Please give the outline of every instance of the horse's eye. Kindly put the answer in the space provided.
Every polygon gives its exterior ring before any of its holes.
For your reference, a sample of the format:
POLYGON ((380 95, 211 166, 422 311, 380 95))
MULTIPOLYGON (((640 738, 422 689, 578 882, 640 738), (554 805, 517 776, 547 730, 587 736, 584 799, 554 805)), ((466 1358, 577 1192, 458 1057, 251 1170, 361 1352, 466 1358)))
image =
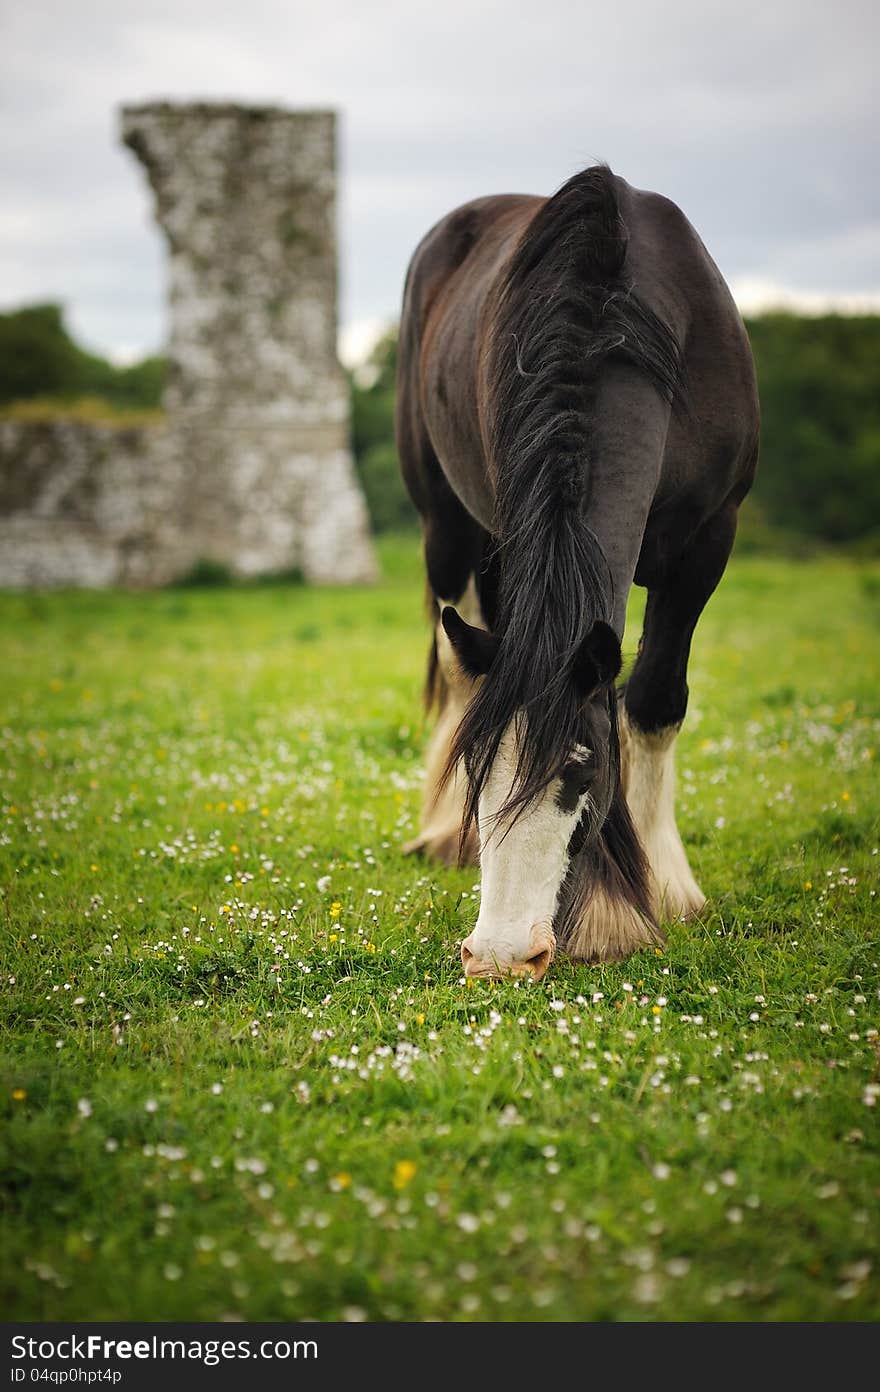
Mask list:
POLYGON ((595 766, 591 754, 571 761, 564 768, 561 775, 557 801, 563 811, 573 812, 580 800, 590 789, 595 773, 595 766))

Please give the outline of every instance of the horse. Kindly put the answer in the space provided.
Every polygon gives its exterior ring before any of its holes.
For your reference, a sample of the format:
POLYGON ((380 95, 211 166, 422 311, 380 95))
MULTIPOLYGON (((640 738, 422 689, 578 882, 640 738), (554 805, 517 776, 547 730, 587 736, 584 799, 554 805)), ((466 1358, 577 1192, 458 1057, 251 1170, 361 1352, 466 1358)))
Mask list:
POLYGON ((697 915, 705 905, 674 819, 674 748, 688 704, 687 668, 696 623, 730 559, 740 505, 755 478, 760 426, 754 364, 745 327, 721 274, 686 216, 666 197, 632 187, 603 163, 574 174, 553 196, 505 195, 480 197, 450 212, 427 233, 413 254, 406 278, 399 338, 395 433, 404 482, 420 517, 432 623, 425 699, 439 714, 427 753, 427 781, 420 833, 406 848, 450 864, 480 862, 481 892, 477 923, 459 949, 467 977, 544 976, 558 946, 576 961, 608 961, 664 942, 663 924, 697 915), (618 691, 627 598, 633 583, 648 589, 643 629, 633 669, 618 691))

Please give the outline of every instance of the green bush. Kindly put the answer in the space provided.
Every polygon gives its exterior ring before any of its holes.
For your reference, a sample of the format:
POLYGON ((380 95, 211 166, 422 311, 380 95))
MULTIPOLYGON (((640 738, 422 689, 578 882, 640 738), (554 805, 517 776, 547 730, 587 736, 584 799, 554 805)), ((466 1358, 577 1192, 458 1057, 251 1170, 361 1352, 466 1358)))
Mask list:
POLYGON ((39 395, 61 395, 78 392, 79 352, 64 328, 60 306, 52 304, 30 306, 16 312, 0 315, 0 404, 39 395))
POLYGON ((304 584, 304 576, 300 567, 295 566, 282 570, 261 573, 252 577, 237 577, 227 563, 211 557, 202 557, 195 562, 190 569, 181 576, 169 583, 168 589, 247 588, 252 589, 262 588, 300 586, 304 584))
POLYGON ((795 560, 809 560, 827 549, 827 545, 817 538, 773 524, 769 521, 766 511, 754 496, 750 495, 746 498, 739 511, 736 539, 736 554, 741 556, 773 554, 795 560))
POLYGON ((836 544, 856 541, 880 527, 880 316, 826 316, 815 319, 777 312, 747 321, 757 367, 762 414, 761 458, 753 496, 771 526, 836 544))
POLYGON ((351 376, 352 440, 357 471, 365 496, 373 529, 378 533, 413 529, 417 524, 417 515, 402 481, 394 439, 394 409, 397 354, 397 329, 392 326, 374 348, 366 363, 351 376))
POLYGON ((358 474, 364 492, 373 529, 378 533, 399 531, 413 528, 417 523, 417 514, 402 481, 396 448, 393 443, 373 445, 357 461, 358 474))
POLYGON ((112 409, 125 411, 155 409, 160 405, 165 376, 165 359, 153 356, 125 368, 119 368, 99 356, 84 351, 72 339, 65 325, 62 306, 50 304, 28 306, 0 316, 0 406, 46 397, 65 403, 82 398, 97 397, 108 403, 112 409))

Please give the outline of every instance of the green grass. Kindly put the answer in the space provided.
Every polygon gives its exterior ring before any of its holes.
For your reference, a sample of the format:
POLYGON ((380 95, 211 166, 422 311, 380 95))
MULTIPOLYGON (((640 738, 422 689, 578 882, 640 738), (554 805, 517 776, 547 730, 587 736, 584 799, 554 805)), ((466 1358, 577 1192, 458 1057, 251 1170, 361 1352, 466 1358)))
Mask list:
POLYGON ((165 419, 162 409, 155 407, 120 406, 99 396, 83 396, 66 400, 50 397, 33 397, 0 405, 0 419, 45 424, 69 421, 98 425, 127 426, 147 426, 159 424, 165 419))
POLYGON ((679 746, 680 827, 711 906, 701 922, 671 927, 668 949, 599 969, 557 961, 543 985, 462 983, 456 948, 474 920, 476 872, 429 869, 398 852, 416 821, 424 731, 418 700, 426 644, 419 564, 412 542, 386 541, 384 584, 363 592, 276 588, 1 597, 0 846, 3 1059, 0 1074, 3 1311, 17 1318, 872 1319, 878 1315, 880 1206, 877 925, 880 569, 839 561, 736 560, 698 629, 691 669, 691 713, 679 746))

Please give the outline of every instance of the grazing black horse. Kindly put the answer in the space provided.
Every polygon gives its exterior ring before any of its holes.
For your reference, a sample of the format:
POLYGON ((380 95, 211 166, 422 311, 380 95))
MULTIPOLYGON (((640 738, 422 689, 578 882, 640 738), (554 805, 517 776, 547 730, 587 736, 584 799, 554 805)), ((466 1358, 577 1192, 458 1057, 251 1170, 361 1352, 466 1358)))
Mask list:
POLYGON ((460 951, 468 975, 544 974, 558 942, 575 959, 605 960, 661 940, 660 921, 695 913, 704 905, 675 824, 673 748, 688 705, 687 666, 693 629, 731 554, 739 505, 750 487, 758 458, 759 413, 752 356, 742 321, 720 273, 683 213, 665 197, 634 189, 603 165, 576 174, 552 197, 504 196, 480 198, 450 213, 421 241, 408 270, 401 326, 396 431, 404 478, 422 519, 427 575, 437 629, 429 660, 428 697, 441 712, 429 752, 423 828, 411 848, 451 861, 480 858, 483 889, 478 921, 460 951), (627 595, 634 582, 648 589, 644 628, 632 674, 617 695, 627 595))

